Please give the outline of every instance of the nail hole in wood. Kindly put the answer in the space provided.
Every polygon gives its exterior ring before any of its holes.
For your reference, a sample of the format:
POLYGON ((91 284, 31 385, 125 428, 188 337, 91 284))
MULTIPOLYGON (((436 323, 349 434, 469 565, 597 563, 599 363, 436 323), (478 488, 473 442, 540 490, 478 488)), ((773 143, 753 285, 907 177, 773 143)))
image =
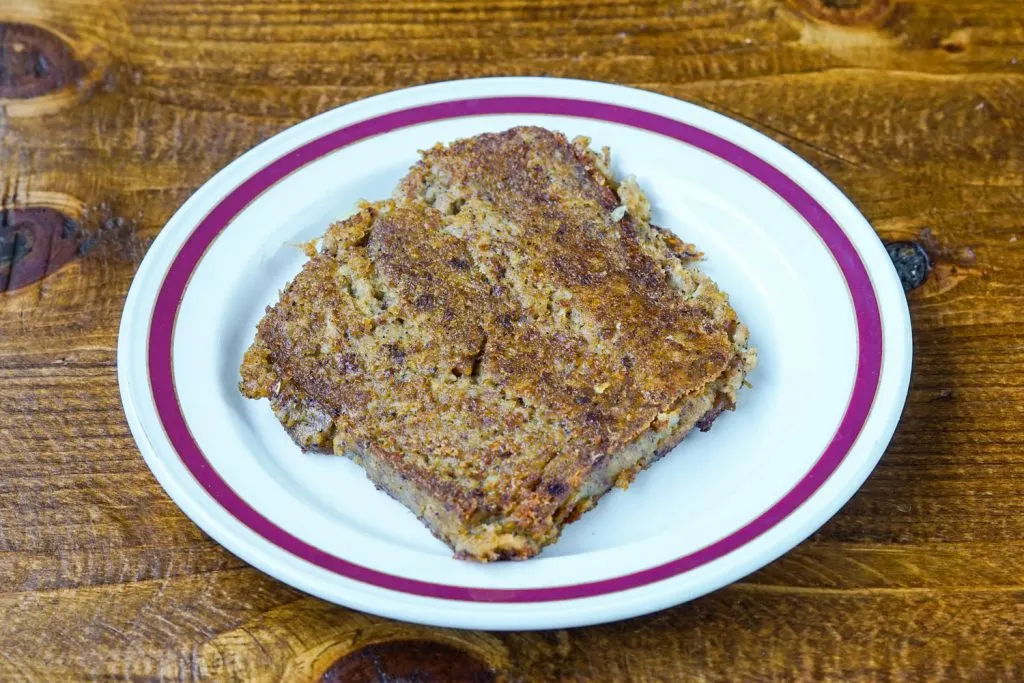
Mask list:
POLYGON ((904 290, 909 291, 918 287, 925 281, 931 268, 931 263, 927 253, 923 247, 916 242, 895 242, 886 245, 886 249, 895 267, 904 290))

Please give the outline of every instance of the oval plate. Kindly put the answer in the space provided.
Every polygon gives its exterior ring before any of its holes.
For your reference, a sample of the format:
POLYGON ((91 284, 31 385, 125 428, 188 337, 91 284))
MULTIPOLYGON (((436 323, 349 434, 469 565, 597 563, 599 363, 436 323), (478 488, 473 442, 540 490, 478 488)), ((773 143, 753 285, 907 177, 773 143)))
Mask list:
POLYGON ((198 190, 164 227, 141 265, 127 299, 119 336, 118 377, 127 419, 146 461, 171 498, 205 531, 245 561, 306 592, 367 612, 434 625, 488 629, 554 628, 597 623, 643 614, 698 597, 760 568, 803 540, 838 510, 865 480, 890 440, 906 397, 911 363, 911 331, 905 297, 885 249, 861 214, 828 180, 790 151, 740 123, 699 107, 660 95, 613 85, 557 79, 507 78, 442 83, 389 93, 335 109, 288 129, 240 157, 198 190), (652 202, 655 219, 707 254, 702 267, 727 292, 761 357, 735 412, 722 416, 708 434, 692 434, 625 491, 614 490, 536 559, 485 565, 459 561, 402 506, 374 488, 360 468, 346 458, 302 454, 281 428, 266 401, 246 401, 237 390, 239 364, 260 316, 306 259, 295 244, 312 239, 352 211, 357 200, 384 198, 422 150, 435 143, 525 124, 539 125, 611 147, 615 173, 636 175, 652 202))

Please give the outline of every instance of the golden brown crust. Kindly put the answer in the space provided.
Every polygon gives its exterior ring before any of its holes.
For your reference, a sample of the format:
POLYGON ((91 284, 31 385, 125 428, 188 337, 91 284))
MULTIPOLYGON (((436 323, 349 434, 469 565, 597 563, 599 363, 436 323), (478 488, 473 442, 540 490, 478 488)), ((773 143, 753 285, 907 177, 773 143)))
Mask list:
POLYGON ((710 410, 728 407, 754 356, 745 350, 745 334, 722 292, 688 264, 697 251, 650 223, 646 200, 635 184, 611 179, 605 161, 578 142, 539 128, 518 128, 430 149, 400 184, 393 200, 363 205, 355 216, 329 228, 322 245, 259 324, 257 337, 243 364, 241 390, 249 397, 270 397, 280 419, 303 447, 320 447, 332 437, 335 451, 374 460, 375 481, 412 507, 427 507, 448 519, 426 523, 462 555, 482 559, 531 556, 600 496, 617 476, 625 483, 665 445, 654 439, 646 453, 635 446, 653 433, 680 438, 710 410))

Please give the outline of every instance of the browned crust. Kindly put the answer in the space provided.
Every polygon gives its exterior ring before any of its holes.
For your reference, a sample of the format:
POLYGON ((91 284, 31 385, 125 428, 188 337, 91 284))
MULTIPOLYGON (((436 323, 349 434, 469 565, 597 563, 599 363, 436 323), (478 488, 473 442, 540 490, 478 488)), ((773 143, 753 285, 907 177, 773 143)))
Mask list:
MULTIPOLYGON (((430 480, 425 482, 420 478, 410 479, 391 458, 363 454, 349 449, 348 454, 363 467, 374 485, 409 508, 436 537, 451 546, 457 558, 481 560, 518 560, 527 559, 538 553, 549 540, 545 538, 518 534, 495 534, 493 530, 471 525, 449 503, 451 491, 439 491, 430 480)), ((611 459, 602 460, 599 467, 592 469, 586 486, 563 504, 551 531, 557 537, 565 525, 577 520, 597 503, 614 485, 624 489, 645 469, 676 447, 694 427, 708 425, 722 413, 729 402, 729 385, 713 388, 714 398, 693 401, 693 410, 659 438, 654 448, 638 450, 634 457, 615 462, 611 459), (704 412, 700 411, 709 403, 713 406, 704 412)), ((307 438, 320 424, 318 415, 323 410, 314 404, 309 423, 296 422, 295 417, 308 410, 312 402, 293 397, 274 396, 273 405, 283 424, 294 440, 308 450, 307 438)))
POLYGON ((534 555, 618 479, 624 485, 656 456, 661 440, 642 453, 635 446, 666 430, 704 428, 728 406, 754 358, 746 349, 746 334, 720 290, 690 265, 697 250, 650 223, 646 199, 633 183, 618 184, 607 172, 607 161, 559 134, 536 128, 520 128, 464 140, 428 151, 397 188, 394 200, 363 205, 354 216, 330 228, 316 253, 264 317, 242 367, 242 392, 251 397, 270 397, 280 420, 303 447, 322 448, 332 439, 334 452, 354 454, 377 484, 414 509, 427 507, 444 522, 423 520, 461 555, 485 560, 534 555))

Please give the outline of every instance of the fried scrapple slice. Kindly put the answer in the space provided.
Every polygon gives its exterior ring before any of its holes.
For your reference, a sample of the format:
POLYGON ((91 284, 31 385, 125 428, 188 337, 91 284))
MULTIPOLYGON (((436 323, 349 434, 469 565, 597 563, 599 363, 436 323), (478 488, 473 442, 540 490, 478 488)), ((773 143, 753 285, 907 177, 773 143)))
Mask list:
POLYGON ((484 561, 531 558, 615 484, 626 487, 640 470, 676 445, 695 426, 705 430, 719 413, 735 406, 735 394, 757 358, 725 295, 691 264, 697 251, 649 222, 648 201, 633 182, 615 183, 607 169, 608 158, 589 151, 586 138, 574 140, 540 128, 517 128, 434 147, 409 171, 390 200, 363 205, 354 216, 329 228, 320 247, 265 315, 243 363, 241 389, 248 398, 268 397, 283 425, 302 447, 351 456, 377 485, 410 508, 459 557, 484 561))

